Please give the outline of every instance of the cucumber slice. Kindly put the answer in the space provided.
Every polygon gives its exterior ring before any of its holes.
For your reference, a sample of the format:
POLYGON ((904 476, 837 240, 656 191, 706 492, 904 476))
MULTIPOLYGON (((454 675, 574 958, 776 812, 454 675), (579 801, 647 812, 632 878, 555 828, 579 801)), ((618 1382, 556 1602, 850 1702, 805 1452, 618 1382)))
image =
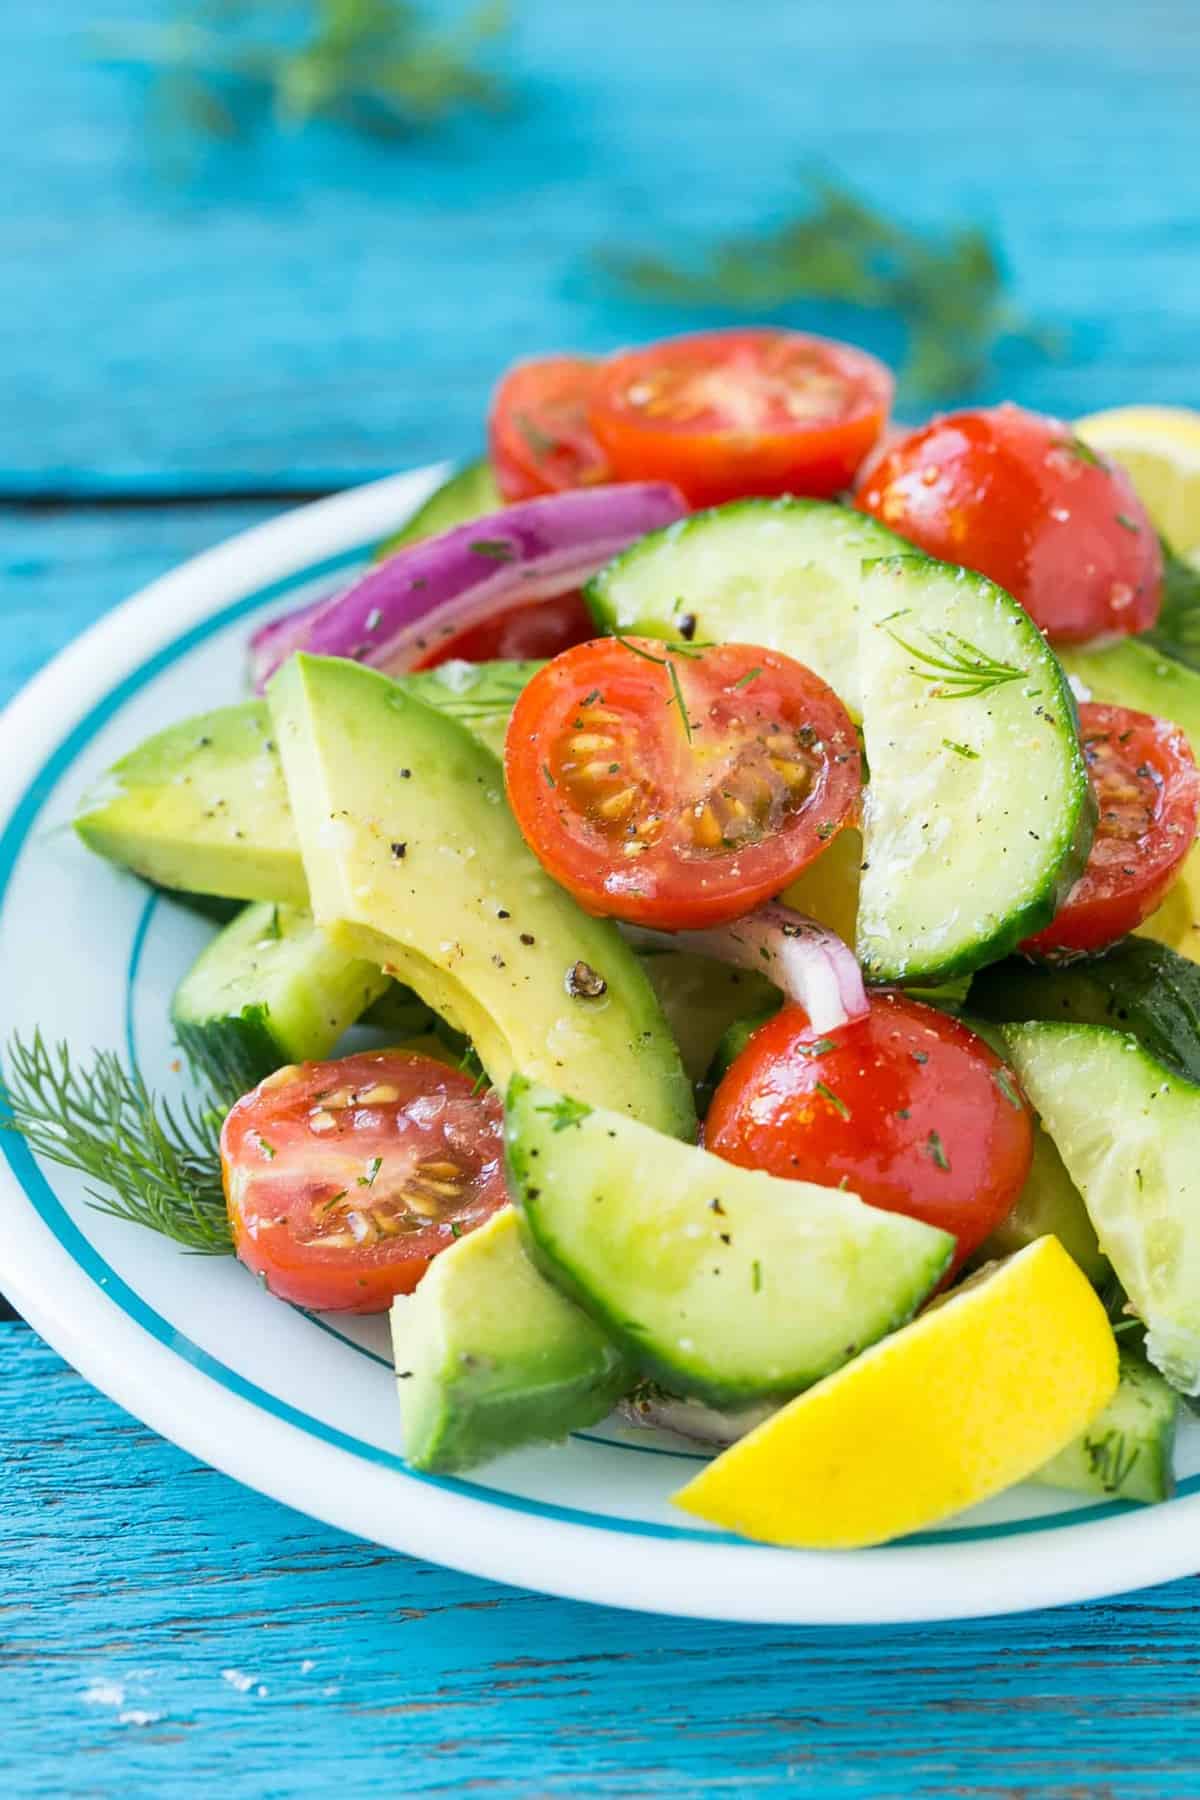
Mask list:
POLYGON ((910 546, 870 517, 833 503, 787 497, 738 501, 696 513, 641 539, 596 574, 584 594, 601 630, 663 638, 743 642, 781 651, 809 666, 831 686, 855 718, 861 717, 857 608, 863 561, 901 553, 910 546))
POLYGON ((1087 1494, 1151 1503, 1169 1499, 1174 1491, 1173 1455, 1179 1400, 1169 1384, 1136 1353, 1122 1349, 1119 1360, 1119 1386, 1116 1395, 1091 1426, 1032 1477, 1037 1483, 1087 1494))
POLYGON ((454 527, 499 509, 503 504, 488 459, 482 458, 457 469, 410 517, 402 527, 381 542, 373 557, 375 561, 383 560, 408 544, 446 532, 454 527))
POLYGON ((944 1272, 955 1243, 949 1235, 913 1220, 871 1208, 848 1192, 781 1180, 733 1165, 618 1114, 586 1105, 515 1075, 506 1101, 506 1164, 510 1188, 533 1259, 625 1349, 641 1371, 659 1377, 674 1391, 724 1406, 798 1393, 908 1319, 944 1272))
POLYGON ((621 1354, 587 1316, 538 1273, 522 1250, 515 1215, 507 1208, 438 1256, 412 1296, 396 1299, 390 1315, 400 1393, 405 1457, 416 1469, 441 1472, 458 1472, 519 1445, 556 1440, 601 1420, 633 1382, 633 1371, 621 1354))
POLYGON ((861 669, 866 751, 871 773, 864 806, 864 869, 859 902, 858 953, 870 980, 928 986, 995 960, 1048 922, 1086 863, 1095 809, 1077 732, 1074 702, 1056 659, 1027 612, 981 575, 913 555, 875 561, 865 573, 861 596, 861 669))
POLYGON ((1200 966, 1163 945, 1143 938, 1128 938, 1104 954, 1059 967, 1041 967, 1016 957, 982 971, 973 980, 969 1000, 970 1008, 987 1019, 1003 1023, 1043 1020, 1103 1025, 1132 1033, 1158 1061, 1186 1080, 1200 1084, 1200 966))
POLYGON ((1034 1022, 1002 1028, 1009 1057, 1085 1202, 1101 1246, 1138 1316, 1146 1323, 1146 1353, 1174 1387, 1189 1395, 1200 1393, 1200 1089, 1176 1077, 1128 1035, 1099 1026, 1034 1022))
POLYGON ((189 1061, 204 1072, 218 1095, 240 1096, 284 1064, 325 1058, 347 1029, 390 984, 376 964, 350 956, 332 944, 305 911, 262 903, 248 907, 208 945, 177 988, 170 1011, 176 1036, 189 1061))

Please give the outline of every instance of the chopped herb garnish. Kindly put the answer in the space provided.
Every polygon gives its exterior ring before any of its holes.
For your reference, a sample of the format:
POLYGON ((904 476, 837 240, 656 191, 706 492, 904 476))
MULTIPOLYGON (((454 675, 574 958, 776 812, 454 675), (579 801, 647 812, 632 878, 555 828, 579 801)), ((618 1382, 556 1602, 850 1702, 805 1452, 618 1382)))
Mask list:
POLYGON ((753 1259, 751 1266, 751 1279, 752 1291, 759 1292, 762 1286, 762 1273, 761 1264, 758 1259, 753 1259))
POLYGON ((927 1140, 927 1148, 931 1159, 938 1168, 945 1172, 949 1172, 951 1165, 940 1136, 936 1131, 930 1131, 927 1140))
POLYGON ((503 562, 514 560, 517 553, 510 540, 502 538, 485 538, 470 542, 469 549, 475 554, 503 562))
POLYGON ((675 664, 668 659, 667 664, 669 678, 672 686, 674 702, 677 704, 687 740, 690 744, 693 740, 693 726, 688 714, 686 703, 675 664))
POLYGON ((369 1188, 373 1186, 382 1166, 382 1157, 377 1155, 368 1162, 366 1175, 357 1177, 356 1185, 369 1188))
POLYGON ((592 1107, 567 1096, 563 1096, 550 1106, 539 1106, 535 1110, 551 1119, 553 1131, 557 1133, 573 1126, 577 1126, 585 1119, 591 1115, 592 1107))
POLYGON ((1011 1075, 1008 1069, 1002 1067, 995 1071, 994 1078, 998 1087, 1006 1100, 1014 1109, 1019 1111, 1023 1110, 1022 1100, 1011 1075))
POLYGON ((449 1227, 450 1233, 453 1239, 457 1240, 463 1235, 461 1226, 455 1221, 449 1221, 449 1227))
POLYGON ((513 415, 513 422, 533 455, 538 459, 551 455, 558 447, 558 440, 541 430, 526 412, 518 412, 513 415))
POLYGON ((547 762, 543 761, 541 767, 547 785, 553 790, 556 786, 556 781, 547 762))
POLYGON ((849 1119, 851 1115, 851 1109, 824 1081, 818 1080, 815 1085, 815 1089, 827 1099, 844 1119, 849 1119))
POLYGON ((1137 521, 1126 514, 1119 512, 1115 515, 1116 522, 1128 531, 1134 534, 1141 535, 1141 526, 1137 521))
POLYGON ((269 1160, 274 1160, 276 1153, 275 1147, 259 1133, 256 1134, 258 1146, 262 1155, 269 1160))
POLYGON ((1061 447, 1080 460, 1093 467, 1104 469, 1107 465, 1094 449, 1075 433, 1071 433, 1061 447))
POLYGON ((979 752, 962 743, 944 737, 941 745, 964 759, 975 760, 979 759, 979 752))
POLYGON ((800 1042, 795 1045, 796 1050, 801 1054, 808 1056, 820 1056, 836 1048, 834 1040, 825 1036, 809 1042, 800 1042))
POLYGON ((747 687, 754 681, 761 676, 762 671, 761 667, 755 667, 748 671, 734 683, 735 689, 743 689, 747 687))

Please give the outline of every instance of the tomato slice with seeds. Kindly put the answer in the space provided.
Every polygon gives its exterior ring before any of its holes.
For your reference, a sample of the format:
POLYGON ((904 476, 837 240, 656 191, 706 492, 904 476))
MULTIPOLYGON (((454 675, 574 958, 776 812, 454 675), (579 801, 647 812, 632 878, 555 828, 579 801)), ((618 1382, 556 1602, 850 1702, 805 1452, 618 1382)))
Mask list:
POLYGON ((520 602, 442 640, 413 666, 425 670, 454 659, 478 663, 494 660, 544 660, 594 636, 595 624, 578 589, 548 600, 520 602))
POLYGON ((1088 702, 1080 705, 1080 733, 1099 816, 1086 868, 1050 925, 1020 946, 1025 952, 1051 957, 1096 951, 1136 929, 1162 902, 1196 836, 1200 793, 1200 776, 1186 735, 1164 720, 1115 705, 1088 702))
POLYGON ((867 1017, 818 1035, 799 1006, 786 1007, 753 1035, 720 1082, 705 1121, 704 1140, 708 1150, 736 1164, 827 1187, 843 1184, 871 1205, 922 1220, 956 1235, 956 1270, 1009 1213, 1028 1175, 1033 1149, 1032 1116, 1015 1078, 979 1037, 958 1021, 895 992, 872 993, 867 1017))
POLYGON ((282 1068, 237 1102, 227 1117, 221 1135, 222 1170, 236 1253, 276 1296, 306 1308, 368 1313, 385 1310, 396 1295, 412 1291, 434 1256, 507 1202, 502 1163, 502 1104, 494 1092, 477 1093, 470 1078, 459 1070, 416 1053, 390 1050, 282 1068))
POLYGON ((588 417, 599 365, 594 359, 568 355, 555 355, 519 362, 504 375, 493 394, 488 423, 489 452, 498 488, 505 501, 512 502, 562 490, 603 483, 613 479, 607 458, 592 431, 588 417))
POLYGON ((660 342, 609 358, 597 379, 590 412, 590 425, 618 480, 661 479, 674 483, 694 507, 710 505, 746 496, 782 494, 827 497, 848 486, 886 424, 894 389, 893 377, 881 362, 855 347, 805 334, 770 328, 745 328, 697 334, 660 342))
POLYGON ((742 645, 680 646, 644 639, 600 639, 555 657, 521 692, 505 740, 509 800, 526 840, 548 871, 590 911, 664 929, 688 929, 730 921, 779 891, 819 854, 855 813, 861 785, 861 760, 855 727, 834 692, 811 671, 780 653, 742 645))

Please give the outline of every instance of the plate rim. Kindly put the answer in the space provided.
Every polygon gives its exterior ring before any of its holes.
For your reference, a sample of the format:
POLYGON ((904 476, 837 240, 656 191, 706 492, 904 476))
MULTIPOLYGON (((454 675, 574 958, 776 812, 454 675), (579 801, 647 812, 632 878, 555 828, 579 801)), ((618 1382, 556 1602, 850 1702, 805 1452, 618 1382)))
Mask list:
MULTIPOLYGON (((152 1333, 119 1304, 107 1278, 92 1275, 39 1211, 29 1183, 40 1180, 59 1207, 52 1183, 23 1146, 4 1136, 0 1186, 13 1231, 0 1267, 6 1289, 33 1328, 89 1381, 173 1443, 246 1485, 342 1530, 474 1575, 583 1601, 693 1617, 758 1623, 817 1624, 909 1623, 999 1614, 1102 1597, 1194 1571, 1189 1512, 1200 1510, 1200 1492, 1145 1511, 1117 1505, 1115 1516, 1052 1523, 967 1541, 912 1544, 860 1552, 796 1552, 618 1518, 595 1524, 554 1516, 554 1508, 425 1477, 326 1441, 238 1393, 152 1333), (22 1151, 33 1173, 20 1174, 22 1151)), ((448 464, 437 464, 356 487, 258 524, 173 568, 105 614, 33 677, 0 714, 0 840, 8 844, 17 814, 36 811, 70 765, 77 735, 120 709, 122 695, 152 679, 161 659, 175 661, 221 614, 365 550, 445 476, 448 464)), ((0 869, 0 918, 4 892, 23 834, 0 869)), ((63 1208, 66 1225, 96 1255, 63 1208)))

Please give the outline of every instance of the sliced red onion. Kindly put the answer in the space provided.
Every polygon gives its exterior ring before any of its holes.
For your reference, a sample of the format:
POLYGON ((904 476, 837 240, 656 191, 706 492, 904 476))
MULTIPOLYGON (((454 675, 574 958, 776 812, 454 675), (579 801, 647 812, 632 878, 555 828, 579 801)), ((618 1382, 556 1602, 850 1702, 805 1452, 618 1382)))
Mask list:
POLYGON ((643 1428, 664 1430, 687 1439, 721 1449, 727 1448, 778 1411, 783 1401, 758 1402, 735 1410, 719 1410, 700 1400, 672 1395, 653 1382, 644 1381, 619 1403, 619 1409, 630 1424, 643 1428))
POLYGON ((277 615, 258 628, 251 637, 249 645, 249 673, 255 690, 260 691, 271 674, 300 643, 311 621, 329 604, 330 596, 326 594, 302 607, 283 615, 277 615))
POLYGON ((516 504, 401 549, 336 596, 306 611, 302 620, 275 620, 257 634, 255 674, 258 688, 293 650, 350 658, 393 673, 402 673, 439 641, 458 634, 512 604, 550 598, 582 585, 615 555, 642 536, 683 516, 688 509, 680 493, 667 483, 632 483, 563 492, 516 504))
POLYGON ((625 928, 632 941, 699 953, 741 968, 757 970, 784 993, 787 999, 803 1007, 815 1032, 826 1032, 868 1013, 868 1001, 860 967, 852 951, 833 931, 778 902, 771 902, 725 926, 696 931, 664 932, 625 928))

